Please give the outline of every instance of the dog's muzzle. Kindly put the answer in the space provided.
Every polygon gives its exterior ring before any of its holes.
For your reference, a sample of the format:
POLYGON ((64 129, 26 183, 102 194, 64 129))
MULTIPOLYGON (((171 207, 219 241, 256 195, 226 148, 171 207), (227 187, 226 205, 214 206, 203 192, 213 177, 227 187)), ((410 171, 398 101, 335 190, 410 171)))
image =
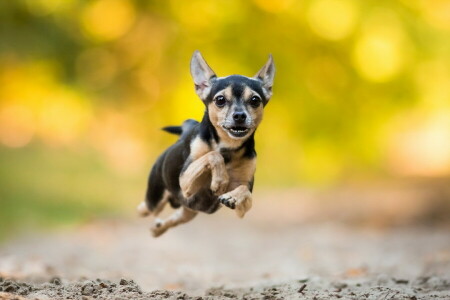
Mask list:
POLYGON ((239 138, 245 137, 252 129, 252 127, 248 125, 244 124, 229 124, 231 125, 226 124, 222 126, 232 137, 239 138))
POLYGON ((251 130, 253 128, 251 120, 244 111, 235 111, 227 121, 226 123, 221 126, 229 133, 229 135, 235 138, 241 138, 246 136, 251 130))

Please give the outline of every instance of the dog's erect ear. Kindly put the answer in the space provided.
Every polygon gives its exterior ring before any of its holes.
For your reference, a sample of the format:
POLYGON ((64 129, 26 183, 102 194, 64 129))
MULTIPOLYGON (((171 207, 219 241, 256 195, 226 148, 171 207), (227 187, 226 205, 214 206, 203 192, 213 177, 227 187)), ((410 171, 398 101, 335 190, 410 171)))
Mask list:
POLYGON ((204 59, 198 50, 194 52, 191 60, 190 67, 191 74, 193 78, 195 85, 196 92, 203 101, 208 95, 211 89, 212 81, 216 76, 213 70, 209 66, 204 59))
POLYGON ((273 60, 272 55, 269 55, 269 59, 266 63, 254 77, 255 78, 263 82, 263 88, 265 89, 266 97, 270 98, 272 94, 272 91, 273 81, 275 73, 275 68, 273 60))

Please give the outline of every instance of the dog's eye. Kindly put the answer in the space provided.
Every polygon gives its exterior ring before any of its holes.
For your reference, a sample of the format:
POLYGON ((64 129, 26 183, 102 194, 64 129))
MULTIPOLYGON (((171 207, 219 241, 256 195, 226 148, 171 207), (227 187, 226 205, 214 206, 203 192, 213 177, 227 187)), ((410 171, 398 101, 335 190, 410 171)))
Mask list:
POLYGON ((217 96, 214 101, 216 105, 216 106, 221 107, 222 107, 226 104, 226 100, 224 96, 217 96))
POLYGON ((252 98, 251 96, 250 102, 249 100, 250 105, 254 107, 258 107, 260 105, 261 101, 261 99, 257 96, 253 96, 252 98))

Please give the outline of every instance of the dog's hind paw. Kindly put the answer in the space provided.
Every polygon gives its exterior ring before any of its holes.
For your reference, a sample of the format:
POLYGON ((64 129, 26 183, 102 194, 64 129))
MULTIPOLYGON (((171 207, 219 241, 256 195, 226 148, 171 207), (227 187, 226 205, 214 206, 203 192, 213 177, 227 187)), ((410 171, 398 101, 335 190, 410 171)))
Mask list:
POLYGON ((150 230, 152 234, 153 237, 158 237, 167 231, 168 228, 164 226, 164 221, 160 219, 156 219, 153 226, 152 226, 150 230))
POLYGON ((138 215, 142 217, 146 217, 150 215, 151 213, 151 212, 148 208, 145 202, 143 200, 137 207, 137 211, 138 215))

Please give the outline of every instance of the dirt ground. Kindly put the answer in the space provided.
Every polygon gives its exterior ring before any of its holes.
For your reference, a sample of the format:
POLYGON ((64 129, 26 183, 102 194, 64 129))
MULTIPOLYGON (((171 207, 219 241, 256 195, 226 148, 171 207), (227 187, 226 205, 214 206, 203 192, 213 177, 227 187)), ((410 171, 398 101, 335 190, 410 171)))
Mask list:
MULTIPOLYGON (((450 226, 441 224, 431 226, 408 224, 387 226, 388 221, 361 223, 358 218, 366 213, 369 220, 371 215, 363 209, 357 209, 359 217, 350 222, 339 213, 332 217, 332 211, 346 209, 345 203, 331 209, 326 203, 302 201, 298 207, 291 203, 286 194, 282 209, 274 205, 274 194, 270 194, 267 201, 262 199, 243 220, 237 219, 231 211, 223 209, 214 215, 200 215, 190 223, 174 229, 157 239, 152 238, 149 233, 150 219, 135 218, 93 221, 82 225, 51 232, 34 232, 14 237, 0 245, 0 299, 303 299, 450 299, 450 226), (321 218, 313 217, 315 210, 322 211, 321 218)), ((382 214, 384 204, 380 202, 376 211, 378 218, 387 218, 389 213, 382 214)), ((403 221, 411 217, 403 215, 403 221)))

